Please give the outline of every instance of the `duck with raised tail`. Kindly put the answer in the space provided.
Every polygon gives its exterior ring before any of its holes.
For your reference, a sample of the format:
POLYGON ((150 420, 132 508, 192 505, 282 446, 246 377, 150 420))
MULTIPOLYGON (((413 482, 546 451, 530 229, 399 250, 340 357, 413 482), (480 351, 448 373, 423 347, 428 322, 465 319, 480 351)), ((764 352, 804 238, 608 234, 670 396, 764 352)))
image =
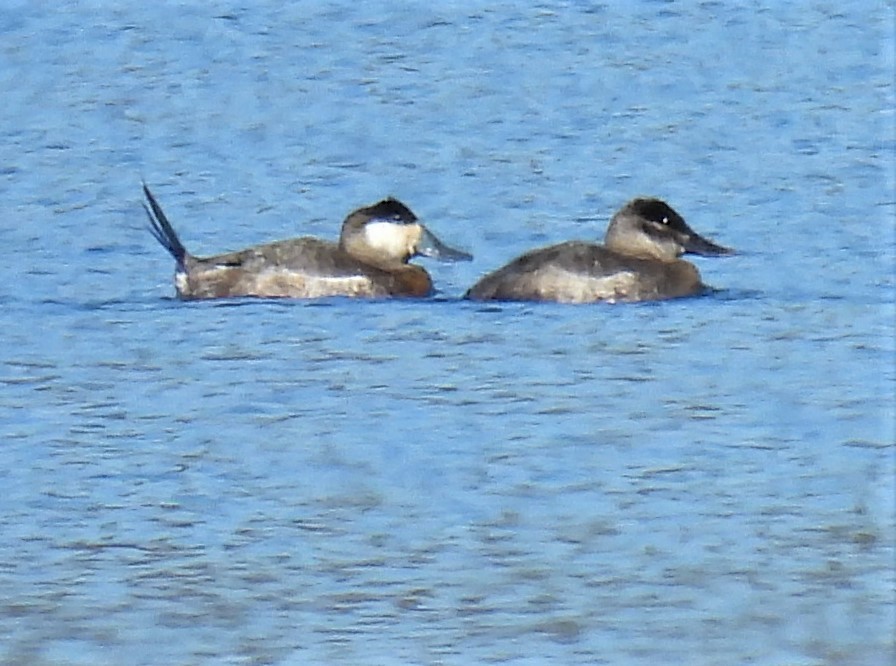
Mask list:
POLYGON ((281 240, 211 257, 196 257, 188 252, 148 187, 144 185, 145 207, 149 220, 151 233, 176 261, 175 285, 178 296, 183 299, 202 299, 248 297, 318 298, 336 296, 381 298, 394 297, 424 297, 433 294, 433 283, 426 269, 408 262, 412 257, 425 256, 447 261, 466 261, 472 259, 470 254, 448 247, 426 228, 406 205, 394 198, 387 198, 375 204, 357 209, 348 215, 342 225, 339 241, 333 242, 310 237, 281 240))

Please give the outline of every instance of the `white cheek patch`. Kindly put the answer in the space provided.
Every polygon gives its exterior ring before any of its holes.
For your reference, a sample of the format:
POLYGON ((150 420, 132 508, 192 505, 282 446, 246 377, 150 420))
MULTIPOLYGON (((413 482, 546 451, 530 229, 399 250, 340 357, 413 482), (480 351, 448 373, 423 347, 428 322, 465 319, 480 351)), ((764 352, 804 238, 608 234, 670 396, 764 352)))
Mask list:
POLYGON ((370 222, 364 228, 365 239, 368 246, 390 257, 402 257, 411 251, 411 237, 412 227, 408 225, 397 224, 388 222, 370 222))

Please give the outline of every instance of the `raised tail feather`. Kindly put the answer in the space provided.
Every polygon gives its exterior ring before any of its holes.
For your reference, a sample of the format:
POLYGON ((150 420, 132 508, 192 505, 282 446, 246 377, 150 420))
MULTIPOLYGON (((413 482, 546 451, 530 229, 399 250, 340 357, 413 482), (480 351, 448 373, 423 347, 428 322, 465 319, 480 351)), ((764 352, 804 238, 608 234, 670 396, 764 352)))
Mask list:
POLYGON ((175 258, 179 267, 183 267, 188 253, 152 193, 144 182, 143 190, 149 205, 143 204, 150 222, 150 231, 155 239, 175 258))

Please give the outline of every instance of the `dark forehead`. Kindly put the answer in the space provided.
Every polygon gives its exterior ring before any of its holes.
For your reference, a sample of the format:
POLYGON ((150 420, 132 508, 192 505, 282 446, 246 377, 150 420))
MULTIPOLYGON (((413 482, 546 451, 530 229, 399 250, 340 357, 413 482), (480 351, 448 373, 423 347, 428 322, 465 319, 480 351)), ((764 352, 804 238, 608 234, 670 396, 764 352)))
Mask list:
POLYGON ((631 205, 635 212, 649 220, 658 222, 666 218, 670 221, 675 220, 682 220, 681 216, 662 200, 652 198, 634 199, 631 205))
POLYGON ((379 202, 371 206, 366 209, 367 214, 372 218, 396 218, 408 223, 416 222, 417 218, 414 214, 408 207, 398 200, 390 197, 379 202))

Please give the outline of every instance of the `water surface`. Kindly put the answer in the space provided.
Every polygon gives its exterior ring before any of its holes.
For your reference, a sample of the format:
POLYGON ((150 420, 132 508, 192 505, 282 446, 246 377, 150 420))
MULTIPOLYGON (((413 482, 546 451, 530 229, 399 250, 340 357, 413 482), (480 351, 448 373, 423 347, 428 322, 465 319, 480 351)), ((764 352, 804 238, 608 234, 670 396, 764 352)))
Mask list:
POLYGON ((5 335, 0 362, 0 661, 11 664, 305 663, 450 664, 490 663, 889 664, 894 659, 894 178, 893 9, 887 3, 677 4, 643 1, 626 5, 543 3, 539 5, 272 3, 202 5, 69 2, 53 10, 16 2, 0 11, 3 140, 0 292, 5 335), (346 212, 390 194, 407 202, 443 240, 474 252, 472 264, 428 265, 441 292, 432 301, 180 302, 173 298, 173 262, 148 234, 140 201, 140 179, 148 181, 193 253, 214 253, 291 235, 335 236, 346 212), (631 306, 467 303, 458 298, 480 275, 531 247, 571 238, 600 239, 613 210, 640 193, 666 198, 700 232, 741 252, 733 258, 695 261, 716 292, 703 298, 631 306))

